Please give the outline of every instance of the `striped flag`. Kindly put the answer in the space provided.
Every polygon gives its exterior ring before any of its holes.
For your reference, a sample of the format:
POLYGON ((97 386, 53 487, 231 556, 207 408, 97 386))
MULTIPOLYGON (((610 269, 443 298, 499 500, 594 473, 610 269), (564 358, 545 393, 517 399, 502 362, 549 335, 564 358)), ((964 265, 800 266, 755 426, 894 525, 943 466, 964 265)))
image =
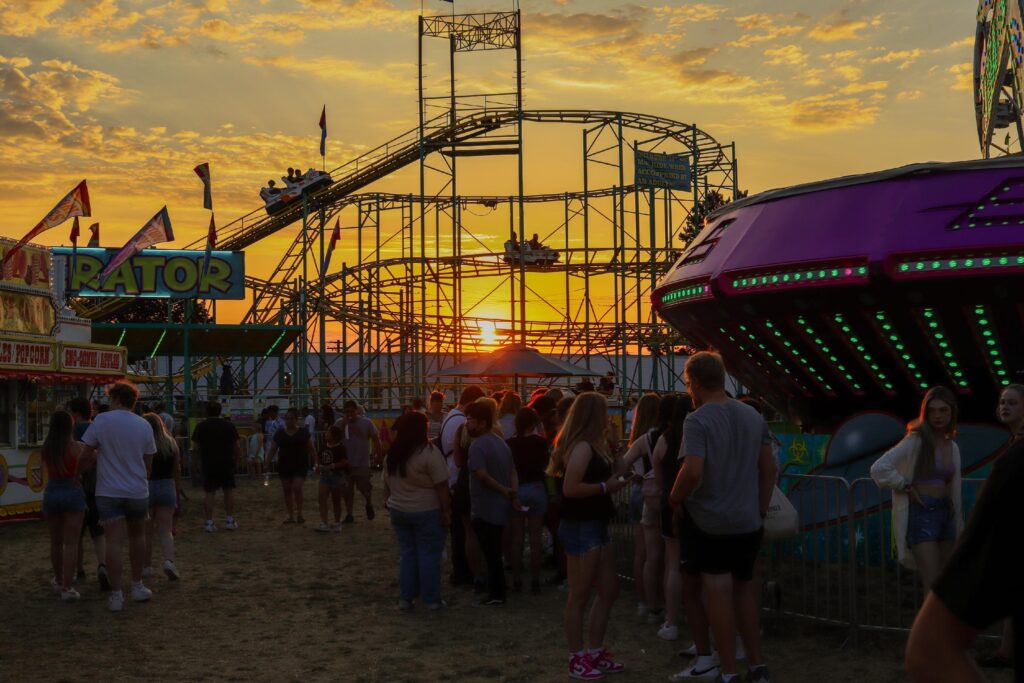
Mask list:
POLYGON ((325 152, 327 135, 326 112, 326 106, 324 104, 319 122, 319 126, 321 130, 320 149, 321 158, 325 156, 325 152))
POLYGON ((335 220, 336 222, 329 243, 327 250, 324 257, 324 262, 321 271, 321 277, 325 276, 328 270, 332 255, 336 245, 340 238, 340 218, 335 220))
POLYGON ((212 250, 216 248, 217 240, 216 229, 213 212, 211 215, 208 231, 208 236, 201 274, 201 279, 205 277, 208 271, 209 260, 211 256, 212 250))
POLYGON ((203 205, 205 209, 212 210, 212 195, 210 171, 208 163, 203 163, 196 166, 193 170, 203 183, 204 187, 204 194, 203 205))
POLYGON ((90 233, 90 237, 86 247, 90 248, 100 248, 100 227, 99 223, 94 223, 89 227, 90 233))
POLYGON ((91 216, 91 209, 86 180, 83 180, 70 192, 31 230, 14 246, 7 250, 0 262, 0 266, 5 263, 29 241, 41 233, 56 227, 70 218, 80 216, 91 216))
POLYGON ((123 263, 139 252, 155 244, 172 241, 174 237, 166 205, 136 233, 117 253, 108 263, 99 276, 101 283, 123 263))

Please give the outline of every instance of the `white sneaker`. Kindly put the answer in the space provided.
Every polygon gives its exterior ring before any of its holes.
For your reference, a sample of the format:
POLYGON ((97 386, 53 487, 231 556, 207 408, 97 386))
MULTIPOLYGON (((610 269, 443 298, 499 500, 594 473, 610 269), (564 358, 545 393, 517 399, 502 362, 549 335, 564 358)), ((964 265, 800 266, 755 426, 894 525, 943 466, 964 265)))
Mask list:
POLYGON ((665 623, 659 629, 657 633, 658 637, 667 641, 674 641, 678 639, 678 626, 665 623))
POLYGON ((142 578, 150 578, 154 576, 154 569, 150 566, 145 566, 142 571, 142 578))
POLYGON ((225 529, 230 530, 238 530, 239 526, 236 521, 232 518, 227 520, 225 524, 225 529))
POLYGON ((108 597, 108 609, 112 612, 118 612, 122 611, 124 602, 123 591, 111 591, 108 597))
POLYGON ((669 681, 683 681, 709 679, 713 679, 719 675, 719 664, 717 658, 713 655, 697 656, 689 667, 669 676, 669 681))
POLYGON ((163 570, 169 580, 174 581, 179 580, 180 576, 176 567, 174 563, 170 560, 165 560, 163 564, 163 570))
POLYGON ((744 645, 741 637, 737 636, 735 652, 735 658, 737 662, 746 661, 747 657, 746 656, 744 645))
POLYGON ((152 596, 152 591, 140 583, 140 584, 132 586, 131 593, 132 600, 136 602, 144 602, 149 600, 152 596))
POLYGON ((646 604, 642 602, 638 602, 637 605, 637 613, 636 611, 638 617, 643 618, 647 616, 649 612, 649 608, 646 604))
POLYGON ((341 533, 343 529, 343 525, 339 522, 339 523, 334 524, 333 528, 335 532, 340 533, 341 533))
POLYGON ((680 651, 679 655, 682 657, 695 657, 697 654, 697 647, 695 643, 692 643, 686 648, 680 651))
POLYGON ((72 602, 80 600, 81 596, 77 590, 73 588, 69 588, 68 590, 62 590, 61 595, 61 600, 65 602, 72 602))
POLYGON ((320 523, 315 529, 315 531, 320 532, 329 532, 330 529, 326 523, 320 523))
POLYGON ((212 533, 218 529, 212 521, 208 521, 204 524, 203 531, 205 532, 212 533))

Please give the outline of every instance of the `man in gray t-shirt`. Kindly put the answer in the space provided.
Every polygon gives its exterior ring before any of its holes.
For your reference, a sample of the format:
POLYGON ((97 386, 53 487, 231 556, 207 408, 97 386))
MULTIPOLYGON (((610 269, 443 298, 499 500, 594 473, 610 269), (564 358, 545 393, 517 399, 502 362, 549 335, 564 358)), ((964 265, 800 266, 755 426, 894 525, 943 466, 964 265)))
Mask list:
POLYGON ((353 523, 354 487, 359 489, 365 499, 365 512, 368 520, 374 519, 375 514, 372 502, 372 487, 370 475, 371 457, 371 445, 379 458, 383 452, 377 427, 371 420, 360 413, 359 405, 355 401, 349 400, 343 405, 344 416, 334 424, 342 430, 344 437, 342 442, 350 464, 350 484, 346 486, 343 492, 347 512, 343 523, 349 524, 353 523))
POLYGON ((469 449, 467 466, 470 472, 470 499, 472 523, 487 565, 488 577, 488 596, 481 604, 504 604, 506 591, 502 550, 503 532, 511 511, 511 505, 517 495, 518 481, 510 450, 504 440, 494 432, 495 420, 492 401, 489 405, 485 403, 474 403, 467 407, 465 427, 475 439, 469 449))
POLYGON ((754 409, 730 398, 725 391, 725 370, 719 355, 702 351, 688 358, 684 373, 686 385, 697 409, 686 418, 679 456, 682 464, 669 496, 673 506, 684 508, 679 530, 682 565, 687 575, 685 592, 697 598, 684 600, 690 624, 709 623, 719 647, 719 661, 713 659, 708 632, 693 631, 698 656, 688 670, 689 676, 714 677, 719 671, 725 680, 738 674, 736 659, 736 630, 742 637, 747 652, 748 680, 768 681, 768 672, 762 661, 757 593, 754 589, 753 571, 760 547, 764 520, 771 496, 777 468, 766 423, 754 409), (699 599, 702 588, 707 602, 699 599))

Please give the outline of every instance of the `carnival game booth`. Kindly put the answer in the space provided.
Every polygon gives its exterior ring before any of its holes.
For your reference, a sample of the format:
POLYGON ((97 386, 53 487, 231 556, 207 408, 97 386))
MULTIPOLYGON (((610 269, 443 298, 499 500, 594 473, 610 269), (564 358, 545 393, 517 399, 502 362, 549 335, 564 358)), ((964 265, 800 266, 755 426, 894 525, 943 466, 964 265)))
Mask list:
MULTIPOLYGON (((78 318, 63 306, 63 283, 54 281, 49 275, 54 272, 48 249, 31 245, 22 248, 7 262, 0 281, 0 522, 39 517, 46 478, 39 451, 46 436, 51 414, 75 397, 91 395, 94 385, 105 384, 123 378, 126 370, 126 354, 122 347, 91 344, 89 322, 78 318)), ((16 243, 0 238, 0 248, 5 253, 16 243)))

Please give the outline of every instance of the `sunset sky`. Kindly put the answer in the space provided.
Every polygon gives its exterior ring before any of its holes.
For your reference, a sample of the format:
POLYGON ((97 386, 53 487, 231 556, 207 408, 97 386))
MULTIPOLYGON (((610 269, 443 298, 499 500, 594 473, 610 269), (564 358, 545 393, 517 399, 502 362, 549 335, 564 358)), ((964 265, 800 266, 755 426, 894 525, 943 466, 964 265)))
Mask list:
MULTIPOLYGON (((192 167, 203 160, 211 164, 218 224, 259 208, 258 188, 291 165, 320 166, 318 117, 327 104, 329 168, 412 128, 416 120, 416 21, 421 3, 401 0, 169 0, 0 0, 0 129, 4 162, 0 167, 0 233, 18 238, 83 177, 90 182, 94 219, 102 224, 104 246, 118 246, 167 203, 180 246, 204 236, 208 219, 192 167)), ((737 142, 741 187, 754 193, 777 186, 931 160, 940 161, 979 157, 970 86, 976 3, 965 0, 848 1, 804 0, 632 3, 597 0, 523 1, 526 108, 601 109, 643 112, 697 124, 721 142, 737 142)), ((580 129, 526 131, 527 192, 559 192, 580 187, 580 129)), ((505 88, 512 74, 509 58, 490 57, 460 76, 465 87, 505 88)), ((291 237, 282 235, 262 242, 248 253, 248 271, 265 276, 291 237)), ((463 185, 470 192, 512 194, 511 175, 480 173, 463 185)), ((374 186, 387 191, 416 192, 415 176, 407 173, 374 186)), ((457 12, 512 9, 512 3, 458 0, 457 12)), ((427 53, 431 84, 446 76, 445 51, 427 53)), ((67 244, 68 230, 62 227, 42 236, 44 244, 67 244)), ((451 5, 433 0, 424 3, 426 13, 451 12, 451 5)))

